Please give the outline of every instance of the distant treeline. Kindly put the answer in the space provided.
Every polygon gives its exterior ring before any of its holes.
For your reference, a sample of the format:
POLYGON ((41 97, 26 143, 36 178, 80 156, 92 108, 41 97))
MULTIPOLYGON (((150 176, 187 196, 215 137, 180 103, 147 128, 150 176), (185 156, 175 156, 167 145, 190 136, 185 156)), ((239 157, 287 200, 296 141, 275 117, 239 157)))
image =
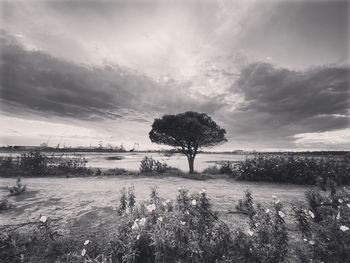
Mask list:
MULTIPOLYGON (((168 149, 152 150, 133 150, 135 149, 128 150, 121 148, 114 148, 86 147, 88 148, 80 147, 66 147, 62 148, 52 147, 28 146, 0 146, 0 151, 36 151, 40 150, 42 152, 129 152, 152 153, 169 153, 167 154, 176 153, 181 153, 181 150, 174 149, 166 150, 168 149)), ((350 155, 350 151, 307 151, 293 152, 287 151, 265 152, 251 151, 236 150, 232 151, 217 152, 213 151, 200 151, 197 153, 216 154, 229 154, 250 155, 260 153, 258 154, 277 155, 302 156, 329 156, 327 155, 339 156, 350 155)))

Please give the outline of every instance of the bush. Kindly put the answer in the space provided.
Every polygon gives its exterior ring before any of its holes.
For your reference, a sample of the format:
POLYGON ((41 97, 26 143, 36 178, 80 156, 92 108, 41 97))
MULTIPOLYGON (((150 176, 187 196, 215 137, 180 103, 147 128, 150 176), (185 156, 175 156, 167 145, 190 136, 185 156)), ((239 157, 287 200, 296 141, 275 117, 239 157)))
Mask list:
POLYGON ((334 183, 338 185, 350 184, 350 167, 349 156, 336 157, 332 156, 324 157, 318 159, 314 158, 300 157, 292 155, 279 155, 257 154, 252 157, 247 158, 246 160, 238 164, 235 169, 233 174, 240 180, 257 181, 284 182, 299 184, 307 184, 318 185, 325 189, 334 183))
POLYGON ((318 262, 346 262, 350 257, 350 251, 349 247, 350 243, 350 190, 345 188, 340 191, 324 196, 320 192, 311 190, 306 192, 305 196, 307 201, 306 205, 302 204, 296 204, 293 208, 298 227, 301 232, 304 244, 298 252, 299 258, 301 262, 310 262, 307 260, 311 258, 318 262))
POLYGON ((216 166, 210 166, 204 169, 202 173, 207 174, 215 175, 220 174, 221 174, 220 169, 219 170, 218 166, 214 165, 216 166))
POLYGON ((162 173, 166 172, 168 167, 166 163, 162 163, 153 159, 154 158, 145 156, 143 160, 141 160, 140 168, 140 172, 143 173, 162 173))
POLYGON ((47 156, 38 151, 31 151, 26 153, 22 153, 20 156, 16 157, 9 156, 0 158, 0 164, 1 174, 5 176, 41 176, 63 175, 72 174, 83 174, 90 175, 94 172, 90 169, 86 168, 87 159, 83 158, 78 155, 73 155, 73 157, 58 156, 47 156))
POLYGON ((232 164, 232 162, 226 161, 227 162, 222 162, 219 167, 217 165, 213 166, 209 166, 209 167, 204 169, 202 173, 214 175, 221 174, 226 174, 230 175, 234 172, 234 168, 232 164))
POLYGON ((254 213, 253 203, 253 199, 252 194, 249 190, 244 191, 245 197, 243 200, 239 200, 237 205, 236 206, 236 210, 245 214, 249 215, 253 213, 254 213))
POLYGON ((108 169, 107 171, 103 172, 103 175, 122 175, 128 173, 126 172, 128 171, 123 168, 119 168, 117 167, 113 169, 108 169))
POLYGON ((240 202, 241 206, 237 209, 244 211, 248 216, 250 229, 245 233, 241 231, 238 231, 231 248, 233 252, 231 256, 232 261, 235 262, 284 262, 288 249, 288 235, 284 218, 286 216, 283 210, 283 206, 276 197, 273 204, 273 209, 265 209, 264 206, 258 203, 254 205, 253 197, 249 191, 245 191, 245 199, 240 202))

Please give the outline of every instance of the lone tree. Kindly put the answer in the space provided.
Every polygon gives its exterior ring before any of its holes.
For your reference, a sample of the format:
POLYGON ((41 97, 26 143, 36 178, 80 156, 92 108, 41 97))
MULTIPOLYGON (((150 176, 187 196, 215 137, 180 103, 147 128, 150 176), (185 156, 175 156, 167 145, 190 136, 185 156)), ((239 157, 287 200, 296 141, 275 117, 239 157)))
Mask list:
POLYGON ((210 147, 228 141, 225 137, 226 131, 218 126, 211 118, 211 117, 204 113, 190 112, 191 111, 174 115, 165 115, 160 119, 155 119, 152 125, 152 129, 149 133, 150 140, 158 144, 173 146, 187 156, 189 167, 189 172, 194 173, 194 159, 199 150, 203 147, 210 147))

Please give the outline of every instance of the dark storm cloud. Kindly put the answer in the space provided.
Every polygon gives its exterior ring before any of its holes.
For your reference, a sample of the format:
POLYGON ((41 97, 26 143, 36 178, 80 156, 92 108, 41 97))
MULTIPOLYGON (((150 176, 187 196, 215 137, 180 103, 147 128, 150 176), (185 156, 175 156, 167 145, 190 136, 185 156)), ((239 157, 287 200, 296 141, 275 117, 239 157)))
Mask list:
POLYGON ((192 109, 211 112, 219 107, 217 103, 201 98, 196 101, 185 92, 185 87, 164 87, 147 77, 117 66, 91 67, 79 65, 55 58, 43 52, 25 50, 16 40, 6 33, 1 32, 1 84, 2 110, 23 115, 27 112, 32 112, 46 116, 55 116, 68 117, 93 121, 105 119, 111 119, 126 118, 137 121, 145 121, 144 116, 151 112, 174 112, 192 109))
POLYGON ((281 68, 277 68, 270 64, 266 63, 252 63, 242 70, 239 78, 232 88, 232 92, 238 92, 244 97, 244 102, 233 112, 228 116, 226 116, 226 120, 231 123, 232 133, 247 139, 253 135, 261 140, 272 141, 284 138, 284 144, 293 141, 290 137, 298 133, 315 132, 320 132, 340 129, 348 127, 350 118, 349 97, 349 90, 350 68, 331 66, 317 67, 303 71, 294 71, 281 68))
POLYGON ((306 65, 320 65, 331 62, 340 62, 349 58, 349 42, 350 38, 349 31, 349 1, 345 0, 336 0, 332 1, 261 1, 257 3, 256 8, 259 12, 246 17, 242 23, 246 27, 242 32, 239 47, 244 48, 249 54, 261 59, 267 56, 271 56, 274 62, 289 67, 302 67, 306 65))

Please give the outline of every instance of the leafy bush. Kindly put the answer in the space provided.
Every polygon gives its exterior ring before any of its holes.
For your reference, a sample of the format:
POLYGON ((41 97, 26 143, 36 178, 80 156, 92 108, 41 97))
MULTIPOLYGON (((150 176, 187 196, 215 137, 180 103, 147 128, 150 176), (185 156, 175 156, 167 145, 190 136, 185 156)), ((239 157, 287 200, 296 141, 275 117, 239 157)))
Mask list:
POLYGON ((221 174, 220 169, 219 170, 218 166, 214 165, 216 166, 210 166, 206 168, 202 171, 203 172, 201 173, 214 175, 221 174))
POLYGON ((31 151, 20 154, 22 155, 15 157, 9 156, 0 158, 0 164, 1 174, 4 176, 44 176, 57 175, 80 174, 85 173, 83 174, 89 175, 93 174, 93 170, 86 168, 87 159, 83 158, 78 155, 73 155, 73 157, 61 156, 48 156, 38 151, 31 151))
POLYGON ((215 175, 220 174, 226 174, 230 175, 234 172, 234 168, 232 164, 232 162, 226 161, 221 163, 219 164, 221 165, 209 166, 209 167, 204 169, 202 173, 215 175))
POLYGON ((350 184, 350 163, 349 156, 333 157, 331 156, 319 158, 314 158, 300 157, 292 155, 279 155, 257 154, 252 157, 247 158, 246 160, 236 165, 236 167, 233 174, 240 180, 257 181, 286 182, 300 184, 308 184, 319 185, 324 189, 332 183, 339 185, 350 184))
POLYGON ((305 196, 308 204, 298 204, 293 207, 295 214, 295 218, 302 235, 304 245, 299 249, 298 254, 301 262, 307 262, 311 258, 318 262, 346 262, 350 257, 350 251, 349 247, 350 243, 350 193, 349 189, 344 188, 336 193, 331 193, 328 195, 322 195, 320 192, 312 190, 306 192, 305 196))
POLYGON ((106 176, 113 175, 121 175, 126 174, 128 173, 126 169, 122 168, 121 168, 115 167, 117 168, 109 169, 103 172, 103 175, 108 175, 106 176))
POLYGON ((35 175, 43 175, 46 171, 48 164, 48 158, 43 154, 38 151, 29 151, 31 152, 21 154, 20 163, 20 165, 23 170, 27 170, 30 174, 35 175))
POLYGON ((252 194, 249 190, 244 191, 245 197, 243 200, 238 200, 238 204, 236 206, 236 210, 245 214, 249 215, 253 213, 254 213, 253 203, 253 199, 252 194))
POLYGON ((165 173, 168 167, 166 163, 162 163, 153 159, 152 157, 145 156, 143 160, 141 160, 140 169, 141 172, 144 173, 165 173))
POLYGON ((284 218, 286 216, 283 210, 283 206, 276 197, 273 204, 273 209, 267 209, 259 203, 255 204, 252 196, 249 191, 245 191, 245 199, 241 201, 238 209, 244 211, 248 216, 250 229, 245 233, 241 231, 238 231, 231 248, 233 252, 231 259, 235 262, 284 262, 285 260, 288 249, 288 235, 284 218))

